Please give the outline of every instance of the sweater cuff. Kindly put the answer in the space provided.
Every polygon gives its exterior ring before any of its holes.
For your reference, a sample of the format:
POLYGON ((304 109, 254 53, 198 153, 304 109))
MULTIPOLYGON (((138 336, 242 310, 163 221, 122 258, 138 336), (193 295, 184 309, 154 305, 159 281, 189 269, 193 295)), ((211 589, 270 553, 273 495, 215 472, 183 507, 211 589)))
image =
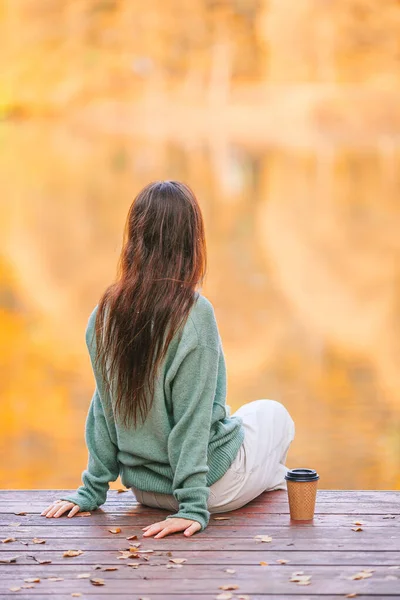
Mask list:
POLYGON ((205 529, 209 522, 210 514, 207 510, 207 515, 202 515, 198 513, 193 513, 183 512, 179 512, 175 514, 169 515, 165 518, 181 518, 196 521, 201 525, 201 532, 205 529))
POLYGON ((99 507, 95 503, 91 502, 87 497, 78 492, 69 495, 60 497, 60 499, 71 502, 78 505, 81 511, 91 511, 96 509, 99 507))

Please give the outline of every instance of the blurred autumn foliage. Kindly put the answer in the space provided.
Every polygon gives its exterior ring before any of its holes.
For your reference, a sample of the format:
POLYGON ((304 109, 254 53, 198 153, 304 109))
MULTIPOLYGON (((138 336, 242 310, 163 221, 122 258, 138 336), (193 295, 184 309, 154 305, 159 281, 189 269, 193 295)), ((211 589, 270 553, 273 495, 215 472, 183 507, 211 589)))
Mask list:
POLYGON ((144 4, 134 0, 6 0, 0 9, 1 68, 0 95, 0 237, 0 339, 1 449, 7 458, 0 467, 0 484, 4 487, 74 487, 87 460, 82 431, 93 384, 83 336, 87 318, 106 285, 114 278, 126 212, 135 193, 151 179, 176 178, 188 182, 198 194, 206 221, 210 270, 203 291, 215 305, 228 367, 228 402, 233 409, 255 398, 272 397, 286 403, 295 420, 298 434, 289 456, 289 466, 309 466, 319 469, 322 488, 400 488, 400 213, 399 202, 400 176, 400 3, 396 0, 211 0, 150 0, 144 4))

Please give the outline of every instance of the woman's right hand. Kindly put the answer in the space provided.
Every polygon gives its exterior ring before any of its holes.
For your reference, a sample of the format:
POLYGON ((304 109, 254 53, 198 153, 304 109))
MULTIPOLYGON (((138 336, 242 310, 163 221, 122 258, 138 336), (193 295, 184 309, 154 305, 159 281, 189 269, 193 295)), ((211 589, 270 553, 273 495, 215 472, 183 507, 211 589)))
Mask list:
POLYGON ((65 512, 70 511, 68 517, 70 518, 76 515, 80 510, 79 506, 71 502, 63 500, 56 500, 41 513, 41 516, 45 516, 48 518, 52 517, 57 518, 64 514, 65 512))

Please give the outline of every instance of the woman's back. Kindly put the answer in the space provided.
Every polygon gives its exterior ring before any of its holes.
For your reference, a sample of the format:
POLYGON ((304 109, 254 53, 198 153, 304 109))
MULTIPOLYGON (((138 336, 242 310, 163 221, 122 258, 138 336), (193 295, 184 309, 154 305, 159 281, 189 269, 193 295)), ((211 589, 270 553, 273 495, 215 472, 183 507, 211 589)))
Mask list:
POLYGON ((102 468, 107 464, 105 481, 100 473, 91 468, 83 473, 83 486, 74 495, 67 498, 90 511, 104 502, 107 489, 104 484, 117 478, 119 474, 125 486, 153 492, 176 495, 187 508, 179 511, 179 516, 203 521, 206 516, 202 514, 208 494, 208 488, 226 472, 236 455, 243 441, 244 433, 240 417, 230 417, 230 408, 226 404, 226 374, 224 354, 212 304, 202 294, 196 293, 197 297, 184 325, 176 334, 170 343, 155 380, 154 393, 146 419, 135 426, 127 426, 118 422, 113 412, 112 381, 109 390, 104 386, 102 376, 96 366, 95 326, 97 306, 90 317, 86 333, 86 338, 96 381, 96 392, 93 400, 98 412, 95 429, 92 433, 88 419, 87 438, 95 436, 99 445, 99 414, 103 421, 102 468), (106 447, 112 450, 107 456, 106 447))

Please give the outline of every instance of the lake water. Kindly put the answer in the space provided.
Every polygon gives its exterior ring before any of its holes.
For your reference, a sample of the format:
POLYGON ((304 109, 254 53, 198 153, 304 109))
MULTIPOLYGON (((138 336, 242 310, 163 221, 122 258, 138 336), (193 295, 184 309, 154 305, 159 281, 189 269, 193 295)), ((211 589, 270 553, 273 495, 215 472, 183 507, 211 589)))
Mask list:
POLYGON ((114 277, 126 214, 136 192, 150 180, 167 178, 187 181, 197 193, 205 218, 209 261, 208 274, 202 291, 214 305, 225 352, 228 371, 228 403, 233 409, 256 398, 274 398, 285 404, 295 420, 297 431, 288 459, 289 467, 315 467, 321 475, 321 488, 400 489, 400 236, 400 213, 398 201, 400 154, 343 148, 324 153, 312 148, 286 148, 219 138, 213 144, 194 134, 190 140, 157 134, 87 129, 78 122, 27 121, 4 125, 1 133, 0 182, 1 189, 0 322, 1 400, 0 438, 6 458, 0 465, 0 486, 9 488, 76 487, 87 461, 82 429, 94 386, 84 340, 86 321, 104 289, 114 277))

